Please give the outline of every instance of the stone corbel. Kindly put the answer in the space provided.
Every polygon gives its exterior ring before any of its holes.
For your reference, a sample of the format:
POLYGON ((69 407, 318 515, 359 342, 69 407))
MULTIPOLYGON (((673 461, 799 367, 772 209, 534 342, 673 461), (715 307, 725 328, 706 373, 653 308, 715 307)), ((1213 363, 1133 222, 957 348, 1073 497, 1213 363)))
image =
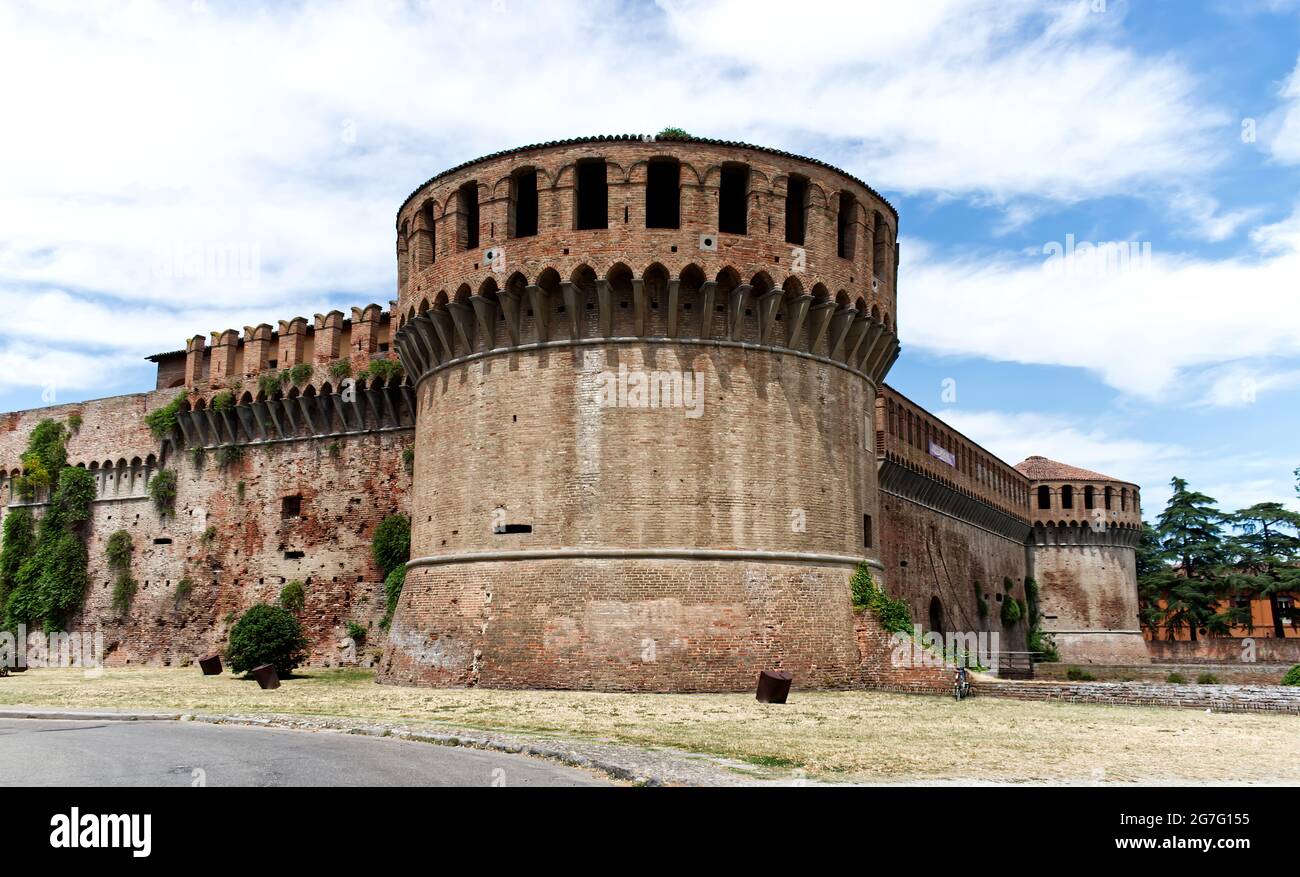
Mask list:
POLYGON ((475 324, 476 319, 473 307, 462 302, 454 301, 449 303, 448 307, 459 338, 467 356, 474 351, 475 324))
POLYGON ((607 280, 599 279, 595 281, 598 310, 598 323, 600 335, 604 337, 611 337, 613 333, 613 307, 611 286, 607 280))
POLYGON ((479 335, 483 340, 485 350, 489 350, 495 347, 497 319, 499 306, 498 302, 478 294, 469 297, 476 316, 479 335))
POLYGON ((828 299, 811 303, 808 321, 810 329, 808 352, 815 351, 822 338, 826 335, 835 306, 834 302, 828 299))
POLYGON ((716 281, 706 281, 701 287, 698 299, 702 312, 698 315, 698 337, 702 339, 708 339, 712 337, 712 326, 717 285, 716 281))
POLYGON ((851 366, 855 365, 860 346, 870 323, 870 318, 865 312, 859 311, 855 316, 846 341, 844 361, 851 366))
POLYGON ((667 283, 667 337, 677 337, 678 315, 680 292, 680 280, 674 279, 667 283))
POLYGON ((448 310, 440 309, 429 310, 428 314, 442 347, 446 354, 446 359, 451 359, 455 357, 455 331, 452 318, 448 310))
POLYGON ((499 302, 505 317, 505 321, 512 346, 517 346, 521 344, 520 323, 520 313, 521 295, 517 289, 505 289, 498 293, 499 302))
POLYGON ((809 308, 812 301, 812 295, 805 293, 792 300, 788 309, 786 332, 786 346, 792 349, 801 349, 800 340, 802 330, 806 322, 809 308))
POLYGON ((728 340, 735 340, 739 336, 744 316, 745 305, 753 288, 750 284, 740 284, 731 290, 728 303, 727 322, 727 331, 726 336, 728 340))
POLYGON ((549 301, 545 290, 537 285, 528 285, 527 290, 537 329, 537 340, 544 343, 549 341, 549 301))
POLYGON ((845 345, 850 327, 857 312, 855 308, 849 307, 841 307, 836 309, 831 319, 829 349, 830 358, 839 361, 844 361, 845 345))
POLYGON ((646 334, 646 322, 647 306, 644 279, 633 279, 631 283, 633 294, 634 324, 634 335, 643 338, 646 334))
POLYGON ((784 293, 780 288, 770 290, 759 298, 757 305, 760 324, 760 344, 767 345, 774 330, 776 313, 784 293))
POLYGON ((584 298, 579 287, 571 282, 562 282, 561 287, 566 309, 570 322, 571 333, 570 338, 575 340, 582 337, 582 325, 583 321, 582 314, 580 309, 584 298))

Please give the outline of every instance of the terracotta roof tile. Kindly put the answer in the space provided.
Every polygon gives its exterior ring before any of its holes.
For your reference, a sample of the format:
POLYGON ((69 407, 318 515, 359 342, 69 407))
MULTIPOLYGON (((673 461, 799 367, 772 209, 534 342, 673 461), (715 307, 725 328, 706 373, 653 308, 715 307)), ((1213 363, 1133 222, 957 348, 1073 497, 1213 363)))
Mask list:
POLYGON ((1129 483, 1119 479, 1093 471, 1069 465, 1040 456, 1035 455, 1029 457, 1013 467, 1033 481, 1051 480, 1096 480, 1129 483))

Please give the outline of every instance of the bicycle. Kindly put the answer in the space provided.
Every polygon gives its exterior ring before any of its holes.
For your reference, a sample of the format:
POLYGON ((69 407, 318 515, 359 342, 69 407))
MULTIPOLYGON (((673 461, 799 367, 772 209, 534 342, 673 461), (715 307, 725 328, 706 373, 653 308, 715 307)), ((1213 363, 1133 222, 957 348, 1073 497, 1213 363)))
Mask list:
POLYGON ((971 695, 971 687, 967 670, 964 666, 959 666, 955 672, 953 693, 955 700, 959 701, 971 695))

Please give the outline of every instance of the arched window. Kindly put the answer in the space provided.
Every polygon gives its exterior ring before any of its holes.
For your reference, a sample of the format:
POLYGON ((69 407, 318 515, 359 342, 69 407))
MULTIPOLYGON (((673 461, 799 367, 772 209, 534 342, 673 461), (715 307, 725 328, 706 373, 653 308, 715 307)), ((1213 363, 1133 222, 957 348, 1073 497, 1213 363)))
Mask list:
POLYGON ((646 227, 675 229, 680 227, 680 165, 676 159, 654 159, 648 164, 647 171, 645 205, 646 227))
POLYGON ((943 611, 941 602, 937 596, 932 596, 929 606, 929 624, 930 630, 943 636, 944 632, 943 611))
POLYGON ((1040 485, 1037 490, 1037 505, 1039 509, 1051 509, 1051 496, 1050 487, 1046 485, 1040 485))
POLYGON ((1089 485, 1084 488, 1084 508, 1090 510, 1095 508, 1095 488, 1089 485))
POLYGON ((1073 509, 1073 487, 1070 485, 1063 485, 1061 488, 1062 508, 1067 509, 1073 509))

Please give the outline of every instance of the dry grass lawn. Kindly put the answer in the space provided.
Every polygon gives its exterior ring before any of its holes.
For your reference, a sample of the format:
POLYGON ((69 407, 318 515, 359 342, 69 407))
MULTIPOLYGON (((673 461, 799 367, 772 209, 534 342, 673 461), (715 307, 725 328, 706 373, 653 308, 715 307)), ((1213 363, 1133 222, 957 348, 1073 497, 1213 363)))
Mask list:
POLYGON ((311 670, 270 692, 230 674, 204 678, 197 669, 112 669, 95 679, 77 670, 36 669, 0 680, 0 705, 359 717, 415 725, 445 725, 614 741, 719 755, 767 768, 804 769, 810 777, 857 782, 919 781, 1217 783, 1300 782, 1300 760, 1284 754, 1300 752, 1300 718, 1285 715, 1227 714, 1159 708, 1087 706, 977 698, 959 704, 947 698, 865 692, 794 692, 787 706, 762 705, 749 694, 618 694, 550 691, 436 690, 376 685, 368 670, 311 670))

